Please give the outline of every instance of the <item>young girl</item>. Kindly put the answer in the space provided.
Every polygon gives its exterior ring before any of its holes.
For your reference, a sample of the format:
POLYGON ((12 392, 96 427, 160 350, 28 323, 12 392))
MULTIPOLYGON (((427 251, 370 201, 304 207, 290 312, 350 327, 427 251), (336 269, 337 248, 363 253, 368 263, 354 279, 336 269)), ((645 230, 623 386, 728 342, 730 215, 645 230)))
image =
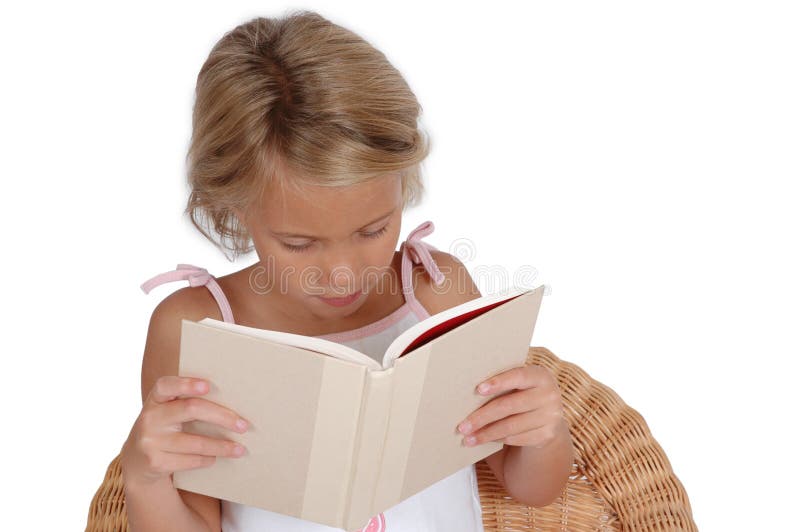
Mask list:
MULTIPOLYGON (((418 128, 419 104, 406 82, 385 56, 356 35, 312 12, 302 11, 277 19, 259 18, 236 27, 216 44, 198 75, 188 167, 191 192, 186 210, 197 228, 216 245, 237 255, 256 249, 258 262, 217 279, 202 268, 181 263, 175 271, 159 274, 142 285, 144 292, 167 281, 188 280, 190 286, 178 290, 158 304, 150 320, 142 367, 142 409, 120 454, 131 531, 332 531, 331 527, 178 489, 172 485, 172 472, 210 466, 219 457, 234 459, 248 452, 233 442, 181 432, 182 422, 198 419, 244 433, 248 425, 234 411, 202 398, 210 383, 202 379, 177 377, 181 319, 199 320, 208 316, 253 327, 317 336, 352 346, 377 359, 397 335, 418 321, 480 295, 461 262, 420 240, 434 230, 430 221, 411 231, 397 252, 402 212, 421 198, 420 168, 430 146, 418 128)), ((489 378, 487 395, 498 395, 456 426, 469 446, 495 440, 504 442, 504 448, 485 460, 512 496, 529 505, 546 505, 560 494, 572 466, 572 448, 555 379, 543 368, 528 365, 489 378)), ((483 525, 474 466, 468 466, 372 518, 362 531, 482 531, 483 525)))

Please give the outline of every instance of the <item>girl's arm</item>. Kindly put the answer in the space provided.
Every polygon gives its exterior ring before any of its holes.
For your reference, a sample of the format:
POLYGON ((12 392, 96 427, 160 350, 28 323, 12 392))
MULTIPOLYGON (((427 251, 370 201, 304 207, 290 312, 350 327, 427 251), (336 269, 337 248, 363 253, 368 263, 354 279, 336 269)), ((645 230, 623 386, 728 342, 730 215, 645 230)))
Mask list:
MULTIPOLYGON (((540 448, 524 445, 504 445, 503 449, 486 457, 485 460, 497 479, 511 496, 528 506, 539 507, 547 505, 557 498, 568 480, 573 465, 573 447, 568 425, 565 420, 560 426, 552 441, 540 448)), ((446 292, 434 288, 427 276, 416 278, 415 295, 431 315, 481 296, 480 292, 463 264, 458 259, 447 253, 440 251, 432 251, 432 256, 444 275, 449 288, 446 292)))
MULTIPOLYGON (((168 475, 154 482, 147 482, 126 478, 123 466, 123 479, 126 501, 126 507, 131 532, 185 531, 190 532, 206 531, 217 532, 221 531, 219 499, 175 488, 172 483, 172 476, 168 475)), ((163 300, 155 309, 150 320, 143 359, 141 377, 141 388, 143 405, 159 377, 166 375, 178 375, 181 319, 198 320, 210 315, 220 320, 219 310, 205 287, 187 287, 178 290, 163 300)), ((123 457, 131 444, 130 437, 123 447, 123 457)))
POLYGON ((551 503, 559 496, 571 473, 573 461, 573 447, 568 427, 565 422, 563 430, 559 432, 558 436, 545 447, 537 448, 530 446, 504 446, 505 453, 503 466, 504 484, 509 494, 522 503, 534 507, 542 507, 551 503))
POLYGON ((219 532, 220 528, 213 529, 205 519, 182 499, 177 489, 173 486, 170 477, 157 483, 144 486, 133 486, 125 483, 125 502, 130 532, 175 532, 179 531, 194 532, 206 531, 211 532, 219 532))

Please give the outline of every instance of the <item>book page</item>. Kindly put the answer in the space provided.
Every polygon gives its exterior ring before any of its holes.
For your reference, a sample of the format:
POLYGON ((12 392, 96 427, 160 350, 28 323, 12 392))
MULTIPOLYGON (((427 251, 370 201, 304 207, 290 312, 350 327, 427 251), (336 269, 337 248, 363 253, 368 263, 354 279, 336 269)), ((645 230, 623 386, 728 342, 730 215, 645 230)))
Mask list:
POLYGON ((387 349, 381 366, 385 369, 391 367, 398 358, 456 327, 514 298, 534 290, 520 287, 513 287, 503 291, 471 300, 431 316, 414 325, 397 337, 387 349))
POLYGON ((367 366, 371 370, 382 370, 381 365, 375 360, 363 353, 342 344, 328 340, 302 335, 266 329, 261 329, 222 321, 211 318, 205 318, 197 322, 214 327, 272 341, 278 343, 301 348, 347 361, 367 366))

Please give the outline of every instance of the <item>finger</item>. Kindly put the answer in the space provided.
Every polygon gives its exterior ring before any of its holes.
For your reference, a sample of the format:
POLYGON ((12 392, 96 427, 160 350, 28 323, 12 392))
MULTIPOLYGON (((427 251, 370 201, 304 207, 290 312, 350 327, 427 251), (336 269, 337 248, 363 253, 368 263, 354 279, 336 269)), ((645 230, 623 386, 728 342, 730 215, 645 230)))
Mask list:
POLYGON ((201 395, 205 393, 209 390, 209 382, 205 379, 190 377, 184 377, 169 375, 159 377, 156 381, 148 396, 147 401, 158 404, 167 402, 175 399, 182 395, 201 395))
POLYGON ((163 452, 158 454, 151 463, 151 469, 160 473, 165 474, 191 469, 212 466, 216 461, 216 456, 207 456, 195 454, 176 454, 167 452, 163 452))
POLYGON ((537 448, 541 446, 539 442, 543 440, 544 436, 541 435, 545 429, 545 427, 538 427, 538 428, 518 434, 506 437, 501 440, 505 445, 524 446, 529 446, 537 448))
POLYGON ((537 378, 540 366, 534 366, 530 365, 511 369, 494 376, 479 384, 475 391, 482 395, 490 395, 516 389, 525 389, 533 387, 537 384, 537 378))
POLYGON ((176 424, 198 420, 214 424, 235 432, 244 433, 251 425, 233 410, 201 397, 189 397, 161 404, 161 415, 165 424, 176 424))
POLYGON ((489 424, 514 414, 531 410, 530 406, 536 393, 534 389, 521 390, 498 397, 490 401, 472 413, 459 425, 458 430, 463 434, 469 434, 477 431, 489 424))
POLYGON ((546 446, 551 442, 559 438, 559 432, 569 436, 569 429, 568 425, 557 423, 548 423, 543 426, 538 427, 529 431, 507 437, 502 440, 504 444, 522 446, 530 446, 536 448, 541 448, 546 446))
MULTIPOLYGON (((512 415, 488 425, 481 430, 471 435, 474 439, 473 445, 479 445, 491 441, 503 441, 507 438, 511 438, 546 426, 548 420, 544 419, 534 411, 526 412, 512 415)), ((469 444, 465 437, 465 446, 469 444)))
POLYGON ((177 432, 166 437, 160 450, 171 453, 210 456, 233 457, 240 457, 244 455, 246 450, 244 446, 234 441, 215 438, 201 435, 197 435, 183 432, 177 432))

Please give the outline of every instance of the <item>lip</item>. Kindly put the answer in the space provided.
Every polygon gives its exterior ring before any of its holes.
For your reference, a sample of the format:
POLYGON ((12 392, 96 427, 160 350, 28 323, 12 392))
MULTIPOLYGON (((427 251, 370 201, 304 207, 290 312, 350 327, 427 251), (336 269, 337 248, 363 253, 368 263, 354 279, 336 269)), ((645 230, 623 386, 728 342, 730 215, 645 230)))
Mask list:
POLYGON ((341 307, 349 305, 353 303, 361 296, 361 292, 357 291, 350 295, 345 297, 340 297, 328 298, 320 296, 315 296, 320 300, 332 306, 341 307))

